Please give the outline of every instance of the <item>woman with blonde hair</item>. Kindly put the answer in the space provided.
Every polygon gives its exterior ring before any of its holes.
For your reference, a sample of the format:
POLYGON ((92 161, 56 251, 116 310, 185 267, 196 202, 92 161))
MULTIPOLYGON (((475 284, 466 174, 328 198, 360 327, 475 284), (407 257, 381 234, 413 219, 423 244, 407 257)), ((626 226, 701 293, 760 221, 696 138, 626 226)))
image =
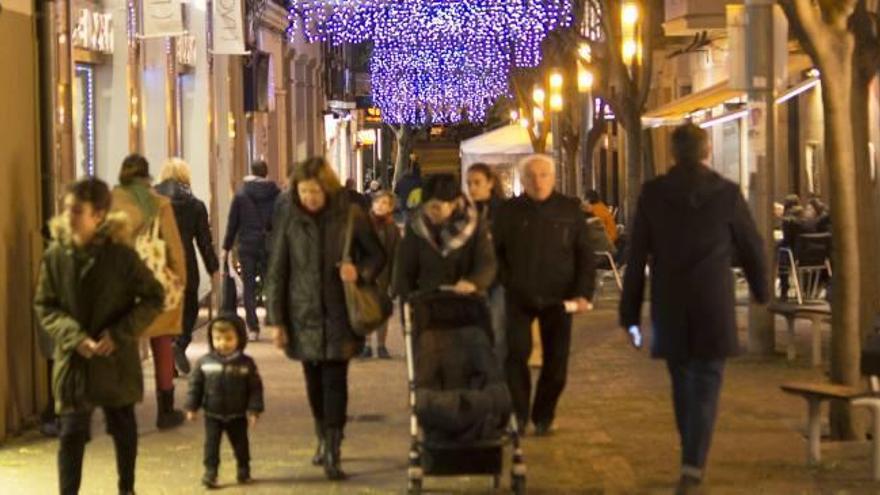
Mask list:
POLYGON ((213 277, 219 269, 219 263, 213 242, 207 209, 204 203, 193 195, 191 188, 191 175, 189 166, 184 160, 175 157, 167 159, 160 171, 160 183, 154 188, 158 193, 170 199, 182 243, 184 249, 187 275, 183 301, 182 331, 174 343, 174 355, 176 366, 179 372, 185 374, 190 372, 190 365, 185 352, 191 341, 198 315, 199 304, 198 291, 200 283, 200 276, 196 256, 196 247, 200 254, 207 273, 213 277))
MULTIPOLYGON (((125 213, 132 231, 126 242, 135 247, 149 237, 154 226, 158 226, 158 238, 166 245, 164 278, 169 285, 163 285, 166 292, 166 308, 147 328, 141 336, 149 337, 154 360, 158 411, 156 424, 159 429, 171 428, 180 425, 184 419, 182 411, 174 409, 174 386, 173 382, 174 362, 172 344, 174 336, 181 334, 182 306, 179 302, 174 306, 168 308, 170 287, 182 289, 186 284, 187 271, 184 259, 184 252, 170 199, 156 193, 150 186, 151 180, 148 161, 142 156, 134 154, 124 158, 119 175, 120 184, 112 192, 112 211, 125 213)), ((149 266, 153 260, 145 260, 149 266)))

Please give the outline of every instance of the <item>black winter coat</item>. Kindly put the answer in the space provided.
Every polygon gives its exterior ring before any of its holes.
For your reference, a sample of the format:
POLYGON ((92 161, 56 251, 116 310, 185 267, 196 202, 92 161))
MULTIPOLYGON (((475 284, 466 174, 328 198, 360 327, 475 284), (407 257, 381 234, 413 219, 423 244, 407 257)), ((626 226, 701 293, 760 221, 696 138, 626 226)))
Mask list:
POLYGON ((280 193, 278 186, 273 182, 262 178, 248 177, 236 194, 230 207, 227 228, 223 246, 223 250, 231 250, 237 238, 240 252, 256 254, 265 252, 269 235, 272 229, 273 214, 276 199, 280 193))
POLYGON ((360 354, 365 340, 353 333, 347 313, 342 281, 339 272, 349 215, 353 215, 352 259, 362 280, 372 281, 379 275, 386 261, 384 251, 366 215, 360 207, 351 204, 344 193, 329 197, 327 206, 319 213, 313 216, 301 208, 297 194, 292 191, 291 198, 293 202, 284 218, 284 224, 277 227, 283 230, 274 234, 267 279, 268 317, 273 324, 285 327, 288 333, 287 355, 291 358, 306 361, 348 360, 360 354))
POLYGON ((589 243, 587 228, 579 201, 554 192, 546 201, 539 203, 524 195, 509 200, 500 207, 495 219, 493 234, 498 257, 499 277, 507 292, 510 299, 516 303, 540 309, 577 297, 592 298, 595 285, 595 258, 593 250, 589 243))
POLYGON ((417 338, 416 385, 416 413, 425 429, 426 439, 434 441, 471 442, 496 439, 507 424, 512 406, 510 395, 502 372, 485 329, 472 326, 464 326, 460 328, 423 332, 417 338))
POLYGON ((431 291, 445 285, 453 285, 464 278, 474 284, 479 292, 485 293, 494 281, 497 270, 497 264, 488 224, 481 219, 474 206, 468 205, 468 209, 470 226, 447 240, 459 244, 461 247, 440 246, 430 240, 432 233, 420 213, 407 223, 404 236, 399 245, 394 273, 394 293, 405 298, 414 292, 431 291))
POLYGON ((238 335, 239 349, 231 355, 223 356, 213 350, 211 330, 216 319, 209 325, 207 339, 210 352, 198 360, 189 376, 189 388, 187 397, 186 410, 193 411, 203 408, 207 416, 225 420, 242 417, 249 413, 259 414, 264 410, 263 385, 254 360, 243 353, 247 342, 244 322, 237 318, 227 319, 220 317, 235 324, 238 335))
POLYGON ((740 262, 755 299, 763 304, 769 300, 768 272, 762 241, 738 186, 701 164, 675 165, 669 173, 644 184, 631 233, 631 242, 620 309, 620 323, 625 327, 639 324, 644 292, 646 264, 651 267, 651 318, 653 329, 652 352, 654 357, 672 359, 720 359, 735 355, 739 350, 735 317, 734 280, 731 268, 734 257, 740 262))
POLYGON ((207 272, 212 275, 219 270, 219 263, 213 243, 207 209, 204 203, 195 197, 187 186, 176 181, 169 179, 154 187, 158 193, 169 198, 171 201, 176 221, 185 252, 187 275, 187 290, 196 290, 199 286, 200 277, 196 257, 196 246, 199 251, 207 272))

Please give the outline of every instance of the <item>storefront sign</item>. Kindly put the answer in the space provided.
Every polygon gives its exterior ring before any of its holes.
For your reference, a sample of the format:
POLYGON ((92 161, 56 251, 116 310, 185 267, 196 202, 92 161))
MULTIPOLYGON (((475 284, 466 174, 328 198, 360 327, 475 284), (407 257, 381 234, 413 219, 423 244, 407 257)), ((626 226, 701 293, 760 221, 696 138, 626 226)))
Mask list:
POLYGON ((180 0, 143 0, 143 31, 142 38, 169 37, 182 35, 185 31, 183 27, 182 10, 180 0))
POLYGON ((376 131, 373 129, 367 129, 365 130, 359 130, 357 133, 357 144, 360 146, 373 146, 376 142, 376 131))
POLYGON ((365 122, 370 123, 381 123, 381 110, 377 107, 371 107, 366 109, 365 122))
POLYGON ((187 33, 177 38, 176 49, 176 55, 178 64, 185 66, 194 67, 197 62, 197 48, 195 36, 189 33, 187 33))
POLYGON ((108 14, 93 12, 87 9, 83 8, 79 12, 71 37, 73 46, 79 48, 96 52, 109 54, 113 52, 113 33, 112 14, 108 14))
POLYGON ((213 54, 245 55, 249 53, 245 50, 242 11, 240 0, 214 0, 212 4, 213 24, 213 54))

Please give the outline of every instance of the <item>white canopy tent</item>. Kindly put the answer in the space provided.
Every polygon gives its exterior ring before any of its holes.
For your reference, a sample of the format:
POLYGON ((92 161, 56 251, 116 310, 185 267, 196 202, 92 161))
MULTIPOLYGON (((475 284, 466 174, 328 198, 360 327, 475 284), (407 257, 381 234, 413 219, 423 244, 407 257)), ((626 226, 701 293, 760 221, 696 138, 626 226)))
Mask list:
MULTIPOLYGON (((462 181, 464 182, 468 168, 475 163, 484 163, 491 166, 496 172, 507 195, 518 195, 522 190, 516 165, 520 159, 534 153, 530 138, 527 130, 519 125, 511 124, 480 135, 462 142, 460 148, 462 171, 462 181)), ((552 136, 548 136, 548 147, 552 145, 552 136)))

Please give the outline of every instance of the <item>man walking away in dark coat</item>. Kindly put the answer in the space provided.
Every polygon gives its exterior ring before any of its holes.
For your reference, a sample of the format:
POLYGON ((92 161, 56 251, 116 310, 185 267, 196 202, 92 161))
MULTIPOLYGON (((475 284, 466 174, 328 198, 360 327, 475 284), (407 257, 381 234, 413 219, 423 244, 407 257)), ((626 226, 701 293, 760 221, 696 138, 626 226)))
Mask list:
POLYGON ((267 242, 272 229, 273 209, 280 190, 274 182, 267 179, 268 167, 265 162, 257 161, 251 165, 251 175, 244 178, 244 185, 237 191, 230 208, 226 234, 223 245, 224 255, 232 249, 237 238, 239 259, 241 264, 244 294, 243 295, 250 341, 257 340, 259 335, 259 323, 256 313, 257 286, 256 281, 258 276, 265 282, 265 272, 268 259, 267 242))
POLYGON ((505 362, 508 382, 520 428, 524 431, 528 424, 531 381, 528 359, 532 351, 531 327, 535 318, 540 322, 544 364, 538 381, 531 415, 537 435, 545 435, 550 432, 557 404, 565 385, 571 336, 572 313, 588 311, 594 288, 595 272, 593 251, 589 245, 586 227, 579 201, 554 191, 555 167, 553 160, 543 155, 534 155, 524 159, 519 166, 526 193, 505 203, 497 213, 493 228, 501 282, 505 286, 507 301, 507 336, 508 352, 505 362))
POLYGON ((725 361, 739 351, 735 316, 734 281, 731 266, 735 258, 741 263, 753 295, 758 302, 765 303, 769 300, 766 263, 762 242, 738 185, 725 179, 705 165, 710 153, 708 133, 693 124, 684 124, 672 134, 672 150, 676 163, 667 174, 646 183, 640 197, 631 234, 631 244, 620 309, 620 324, 629 332, 635 347, 641 346, 640 318, 645 282, 645 269, 650 258, 651 288, 652 357, 666 360, 671 379, 675 416, 681 440, 682 470, 677 493, 693 493, 701 483, 714 427, 725 361))

